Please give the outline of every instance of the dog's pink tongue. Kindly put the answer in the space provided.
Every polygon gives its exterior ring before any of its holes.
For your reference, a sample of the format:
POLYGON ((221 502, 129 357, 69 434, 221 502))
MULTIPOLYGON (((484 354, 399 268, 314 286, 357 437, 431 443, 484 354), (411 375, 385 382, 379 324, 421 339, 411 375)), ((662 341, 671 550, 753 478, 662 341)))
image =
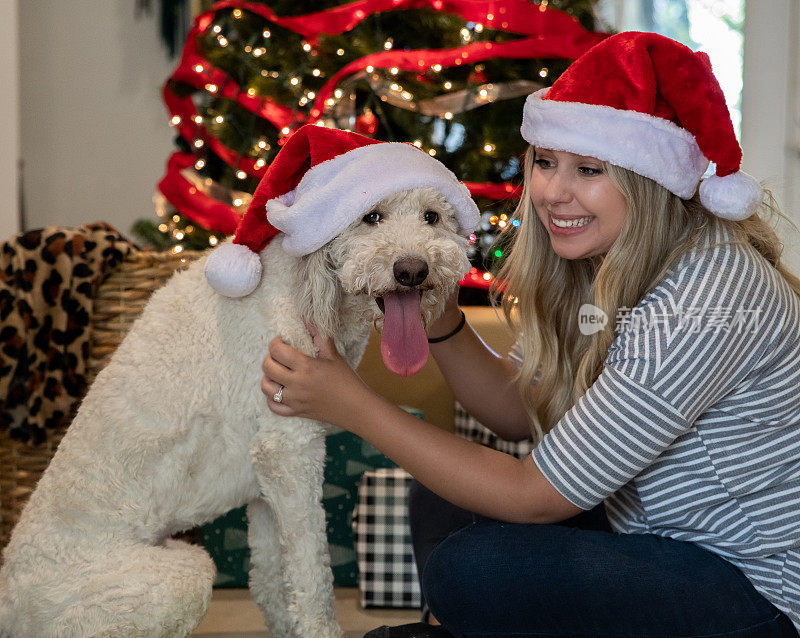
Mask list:
POLYGON ((418 290, 405 292, 393 292, 384 294, 384 320, 381 343, 381 351, 384 362, 388 369, 397 374, 405 377, 413 375, 423 367, 427 360, 429 349, 427 338, 420 315, 420 295, 418 290))

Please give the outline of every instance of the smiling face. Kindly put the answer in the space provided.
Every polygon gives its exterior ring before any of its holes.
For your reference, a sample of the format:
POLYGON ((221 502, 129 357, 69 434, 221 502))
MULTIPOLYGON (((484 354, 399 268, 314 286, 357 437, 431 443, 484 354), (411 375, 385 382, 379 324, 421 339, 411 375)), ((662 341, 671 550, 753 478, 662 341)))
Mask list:
POLYGON ((547 229, 553 250, 564 259, 580 259, 605 254, 617 239, 625 221, 627 207, 625 200, 598 159, 568 152, 537 148, 530 178, 530 197, 540 221, 547 229))

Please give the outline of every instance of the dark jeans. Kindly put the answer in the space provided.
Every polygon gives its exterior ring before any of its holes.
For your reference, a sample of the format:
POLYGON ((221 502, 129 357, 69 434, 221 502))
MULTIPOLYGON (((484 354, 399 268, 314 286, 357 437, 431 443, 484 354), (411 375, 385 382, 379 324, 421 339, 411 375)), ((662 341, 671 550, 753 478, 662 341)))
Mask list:
POLYGON ((556 524, 514 524, 488 519, 456 507, 415 482, 411 486, 409 503, 412 540, 424 598, 432 614, 457 638, 560 636, 593 638, 614 637, 796 638, 798 634, 789 618, 762 596, 738 568, 719 556, 692 543, 646 534, 618 534, 611 531, 603 505, 556 524))

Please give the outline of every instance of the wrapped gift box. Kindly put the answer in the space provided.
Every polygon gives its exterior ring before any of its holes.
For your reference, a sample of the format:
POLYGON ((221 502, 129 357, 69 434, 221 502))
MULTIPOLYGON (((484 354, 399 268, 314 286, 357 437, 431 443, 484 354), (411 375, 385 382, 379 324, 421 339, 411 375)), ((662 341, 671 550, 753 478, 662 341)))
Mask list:
POLYGON ((410 475, 401 468, 387 468, 365 471, 358 490, 358 502, 353 515, 353 527, 355 535, 355 549, 358 563, 360 599, 363 607, 386 607, 419 608, 421 604, 419 582, 413 554, 408 517, 408 488, 412 479, 410 475))
POLYGON ((456 434, 470 440, 514 456, 518 458, 524 458, 534 449, 535 445, 532 438, 517 442, 508 441, 500 438, 469 414, 459 403, 455 401, 454 430, 456 434))

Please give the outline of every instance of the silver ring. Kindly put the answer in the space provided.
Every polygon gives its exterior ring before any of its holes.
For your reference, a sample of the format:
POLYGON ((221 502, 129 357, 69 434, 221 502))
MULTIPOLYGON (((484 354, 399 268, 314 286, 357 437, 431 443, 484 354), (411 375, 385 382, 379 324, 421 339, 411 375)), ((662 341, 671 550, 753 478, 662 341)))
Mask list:
POLYGON ((281 403, 282 401, 282 396, 284 388, 284 386, 279 384, 279 389, 273 396, 273 401, 277 403, 281 403))

